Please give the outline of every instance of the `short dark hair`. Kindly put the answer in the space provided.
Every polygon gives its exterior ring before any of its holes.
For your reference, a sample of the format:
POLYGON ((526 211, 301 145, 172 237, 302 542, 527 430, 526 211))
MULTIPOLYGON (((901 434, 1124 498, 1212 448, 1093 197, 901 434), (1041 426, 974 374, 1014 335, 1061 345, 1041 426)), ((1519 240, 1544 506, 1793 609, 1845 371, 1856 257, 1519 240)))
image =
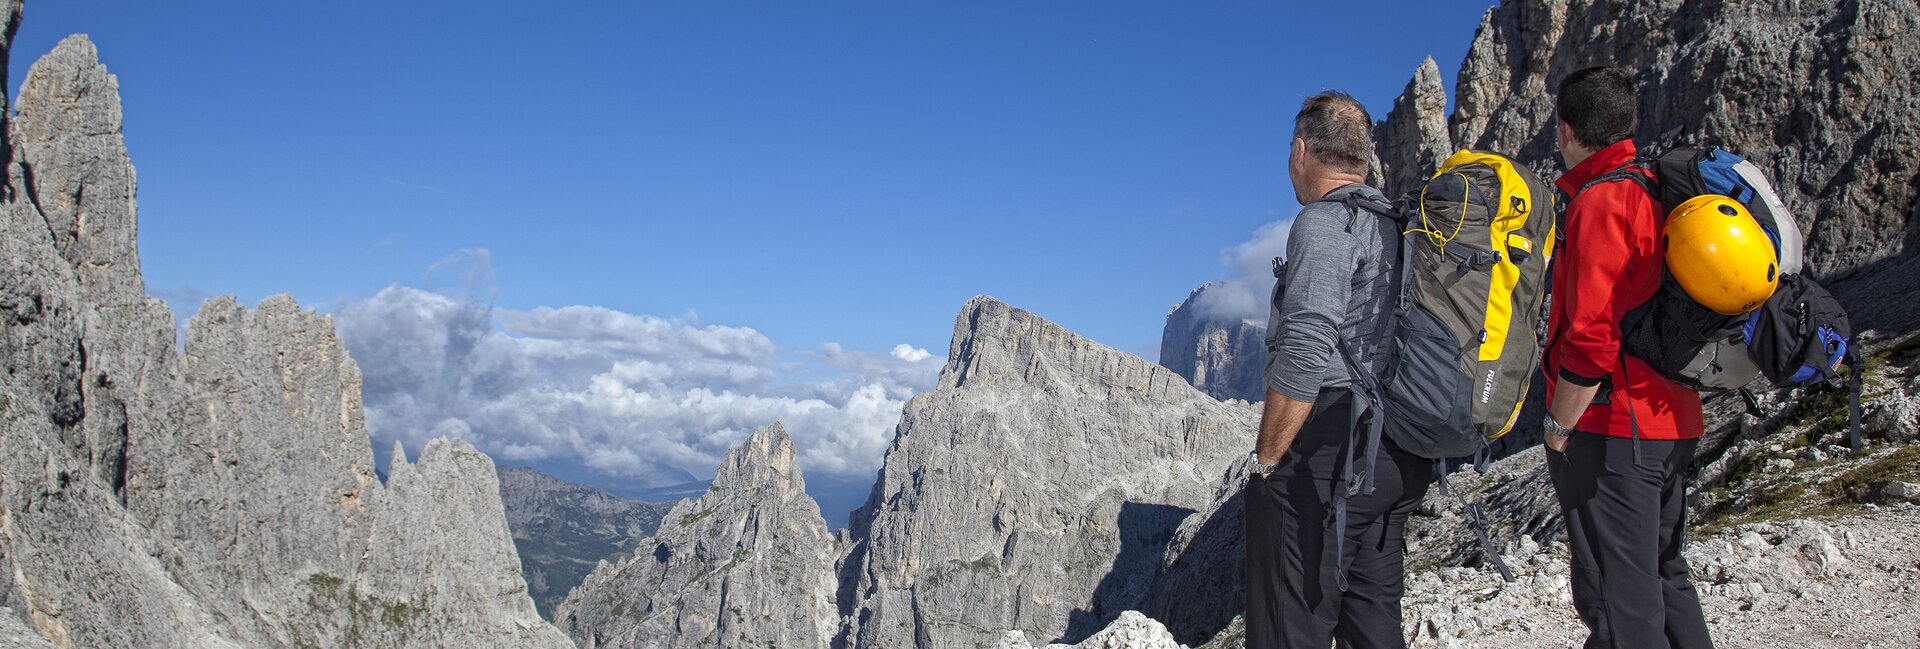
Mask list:
POLYGON ((1596 66, 1575 71, 1561 80, 1556 93, 1555 106, 1560 120, 1568 124, 1579 143, 1597 149, 1632 138, 1636 126, 1637 100, 1632 80, 1626 72, 1610 66, 1596 66))
POLYGON ((1366 174, 1373 150, 1371 117, 1360 102, 1346 93, 1331 90, 1319 93, 1307 98, 1296 116, 1294 128, 1294 136, 1304 141, 1306 149, 1321 161, 1344 171, 1366 174))

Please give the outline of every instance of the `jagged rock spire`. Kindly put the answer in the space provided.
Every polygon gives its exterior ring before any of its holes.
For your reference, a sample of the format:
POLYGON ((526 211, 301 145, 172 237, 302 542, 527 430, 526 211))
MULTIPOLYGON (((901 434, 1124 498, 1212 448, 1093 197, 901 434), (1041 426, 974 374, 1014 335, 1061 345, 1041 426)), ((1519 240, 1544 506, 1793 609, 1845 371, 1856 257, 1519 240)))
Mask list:
MULTIPOLYGON (((125 147, 118 87, 89 39, 73 35, 31 68, 4 133, 5 188, 0 193, 0 357, 0 510, 0 603, 55 646, 185 648, 329 646, 528 647, 559 649, 569 643, 532 610, 504 520, 490 459, 462 441, 429 442, 417 464, 399 460, 389 485, 377 483, 360 406, 360 375, 327 320, 281 295, 249 312, 229 298, 209 302, 192 326, 185 358, 174 349, 174 318, 164 304, 146 295, 138 258, 134 171, 125 147)), ((18 1, 0 5, 8 45, 21 12, 18 1)))
POLYGON ((1431 174, 1453 150, 1447 127, 1445 90, 1436 62, 1428 56, 1420 64, 1403 92, 1396 100, 1386 119, 1376 128, 1376 139, 1384 175, 1383 189, 1390 198, 1397 197, 1431 174))
POLYGON ((555 620, 583 649, 781 646, 822 648, 828 646, 839 618, 834 606, 834 563, 839 547, 828 533, 816 503, 805 492, 790 436, 778 422, 757 431, 727 452, 710 490, 698 499, 679 503, 668 513, 655 536, 638 542, 634 555, 614 564, 602 564, 555 609, 555 620))

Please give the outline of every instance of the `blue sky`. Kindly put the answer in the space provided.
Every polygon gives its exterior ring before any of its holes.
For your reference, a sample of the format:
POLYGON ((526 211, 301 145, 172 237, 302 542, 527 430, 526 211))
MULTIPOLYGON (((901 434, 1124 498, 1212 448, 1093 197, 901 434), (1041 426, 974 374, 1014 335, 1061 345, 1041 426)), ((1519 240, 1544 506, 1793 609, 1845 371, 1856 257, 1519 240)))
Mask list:
MULTIPOLYGON (((89 33, 121 85, 129 146, 139 175, 141 257, 150 291, 175 302, 231 292, 248 304, 279 291, 337 313, 393 287, 467 296, 526 322, 541 307, 583 306, 659 320, 692 332, 713 326, 757 331, 775 350, 755 361, 774 375, 765 385, 829 382, 861 372, 823 359, 823 342, 879 362, 898 345, 943 357, 956 310, 973 294, 993 294, 1107 344, 1148 355, 1156 348, 1165 311, 1201 283, 1231 275, 1222 253, 1298 209, 1284 175, 1291 114, 1304 96, 1329 87, 1350 90, 1382 118, 1422 57, 1432 55, 1451 82, 1486 3, 1024 2, 176 2, 30 1, 13 52, 10 88, 18 88, 28 64, 68 33, 89 33)), ((931 379, 886 386, 901 395, 931 379)))

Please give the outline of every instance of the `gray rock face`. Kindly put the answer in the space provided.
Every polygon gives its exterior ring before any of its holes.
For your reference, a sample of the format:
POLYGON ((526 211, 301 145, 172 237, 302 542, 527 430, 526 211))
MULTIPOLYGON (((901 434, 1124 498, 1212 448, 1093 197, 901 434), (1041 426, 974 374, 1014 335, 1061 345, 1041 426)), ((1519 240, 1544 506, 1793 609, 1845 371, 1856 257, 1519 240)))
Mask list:
POLYGON ((845 641, 864 647, 974 647, 993 643, 1004 630, 1019 630, 1033 638, 1077 640, 1096 632, 1120 614, 1144 602, 1172 533, 1185 517, 1211 500, 1218 478, 1251 447, 1257 416, 1250 406, 1209 398, 1163 367, 1087 340, 1028 312, 982 296, 969 302, 958 317, 949 358, 936 390, 915 396, 908 404, 872 497, 853 518, 851 549, 841 565, 845 641))
POLYGON ((668 514, 655 537, 642 541, 638 552, 616 564, 603 563, 555 610, 558 623, 585 649, 647 647, 827 647, 836 624, 834 566, 837 544, 829 534, 815 502, 806 495, 789 434, 777 423, 760 430, 728 452, 709 491, 697 500, 682 501, 668 514))
POLYGON ((551 621, 553 608, 602 561, 616 561, 633 550, 639 540, 654 535, 671 504, 626 499, 588 486, 568 482, 530 468, 514 467, 499 469, 500 488, 507 520, 531 595, 540 614, 551 621))
MULTIPOLYGON (((5 132, 6 186, 0 190, 0 352, 8 371, 0 380, 0 545, 0 607, 54 647, 567 647, 566 638, 534 614, 510 542, 490 460, 462 442, 435 441, 413 465, 399 453, 386 486, 376 479, 361 411, 359 373, 326 319, 277 296, 246 312, 230 299, 210 301, 192 323, 184 356, 173 349, 173 319, 163 304, 146 296, 137 255, 133 171, 124 146, 117 86, 85 37, 71 37, 31 68, 5 132)), ((0 11, 17 22, 18 1, 0 11)))
POLYGON ((1395 101, 1385 120, 1376 126, 1376 138, 1383 175, 1383 190, 1388 197, 1397 197, 1431 175, 1453 150, 1447 128, 1445 89, 1436 62, 1429 56, 1421 62, 1405 90, 1395 101))
POLYGON ((1203 311, 1197 304, 1213 285, 1204 285, 1169 312, 1163 332, 1159 364, 1172 370, 1202 392, 1217 399, 1238 399, 1251 402, 1264 400, 1263 372, 1267 357, 1265 343, 1265 323, 1257 320, 1224 321, 1203 311))
POLYGON ((25 625, 11 609, 0 608, 0 649, 58 649, 25 625))
POLYGON ((1173 638, 1185 644, 1196 645, 1204 643, 1245 610, 1244 571, 1245 542, 1243 489, 1248 477, 1244 463, 1234 463, 1224 472, 1208 505, 1181 522, 1166 549, 1150 595, 1142 611, 1151 618, 1165 623, 1173 638))

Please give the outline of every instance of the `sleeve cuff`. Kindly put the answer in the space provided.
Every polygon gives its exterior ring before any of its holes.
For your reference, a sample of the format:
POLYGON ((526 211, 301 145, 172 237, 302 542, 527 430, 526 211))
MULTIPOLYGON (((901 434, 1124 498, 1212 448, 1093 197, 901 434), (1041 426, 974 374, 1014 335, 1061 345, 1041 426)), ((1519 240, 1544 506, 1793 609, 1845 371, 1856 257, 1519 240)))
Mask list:
POLYGON ((1318 387, 1303 392, 1300 386, 1290 386, 1275 372, 1270 372, 1265 375, 1264 381, 1268 389, 1292 400, 1304 403, 1313 403, 1318 395, 1318 387))
POLYGON ((1594 387, 1600 384, 1604 379, 1604 377, 1591 377, 1580 374, 1566 368, 1562 368, 1559 373, 1559 377, 1576 386, 1583 387, 1594 387))

